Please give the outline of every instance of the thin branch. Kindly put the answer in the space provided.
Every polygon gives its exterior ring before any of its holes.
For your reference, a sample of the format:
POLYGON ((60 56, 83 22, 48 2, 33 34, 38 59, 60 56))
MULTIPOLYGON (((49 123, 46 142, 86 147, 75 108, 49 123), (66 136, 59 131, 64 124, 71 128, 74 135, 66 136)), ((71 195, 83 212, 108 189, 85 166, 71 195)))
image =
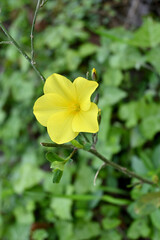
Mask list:
POLYGON ((132 177, 140 180, 141 182, 146 183, 151 185, 155 184, 154 182, 144 178, 131 171, 124 167, 120 166, 120 165, 115 163, 111 161, 110 161, 94 149, 90 149, 89 152, 94 155, 98 157, 100 159, 105 163, 110 166, 111 166, 117 170, 130 177, 132 177))
POLYGON ((76 147, 71 144, 63 144, 49 143, 42 143, 44 142, 40 143, 42 145, 40 146, 47 147, 51 147, 58 148, 56 147, 60 148, 71 149, 76 149, 74 148, 76 147))
POLYGON ((0 44, 12 44, 12 42, 10 41, 1 41, 0 44))
POLYGON ((48 0, 42 0, 42 3, 41 1, 40 7, 43 7, 44 5, 48 0))
POLYGON ((30 37, 31 39, 31 60, 33 65, 37 63, 35 62, 34 57, 34 30, 37 16, 38 12, 38 11, 40 7, 41 0, 38 0, 37 2, 36 9, 34 15, 33 21, 32 24, 30 37))
MULTIPOLYGON (((120 165, 111 161, 110 161, 98 152, 97 151, 96 149, 92 149, 88 150, 82 149, 85 151, 89 152, 97 157, 105 163, 105 164, 110 166, 122 173, 128 176, 128 177, 132 177, 137 179, 140 180, 141 183, 144 183, 152 185, 156 185, 157 183, 154 182, 142 177, 135 173, 120 165)), ((69 144, 62 144, 58 145, 60 144, 50 143, 41 143, 42 146, 47 147, 57 147, 74 149, 75 147, 73 145, 69 144)))
POLYGON ((95 175, 94 180, 94 186, 96 186, 96 182, 98 175, 101 170, 106 164, 107 163, 103 163, 98 169, 95 175))
POLYGON ((9 33, 3 24, 0 22, 0 26, 5 34, 12 43, 18 50, 27 60, 30 64, 37 74, 41 79, 44 83, 45 82, 45 78, 35 65, 33 64, 30 58, 26 53, 18 44, 9 33))
POLYGON ((82 135, 86 142, 90 142, 88 138, 84 132, 79 133, 82 135))

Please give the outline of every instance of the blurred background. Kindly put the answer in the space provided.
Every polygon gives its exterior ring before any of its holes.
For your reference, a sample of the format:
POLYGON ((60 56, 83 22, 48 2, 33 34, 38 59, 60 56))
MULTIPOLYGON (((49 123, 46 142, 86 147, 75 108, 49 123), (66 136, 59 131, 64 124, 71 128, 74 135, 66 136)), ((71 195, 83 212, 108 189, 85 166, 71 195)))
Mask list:
MULTIPOLYGON (((33 115, 32 108, 36 99, 43 94, 43 84, 29 64, 13 45, 1 43, 8 40, 1 30, 0 32, 0 155, 0 239, 5 240, 97 240, 127 240, 133 239, 160 240, 160 194, 158 186, 135 184, 137 180, 129 178, 109 167, 105 167, 100 171, 95 187, 93 183, 95 175, 102 162, 88 153, 79 151, 74 157, 72 162, 66 166, 61 182, 57 184, 52 184, 52 174, 49 163, 45 156, 47 150, 40 146, 40 142, 50 142, 46 129, 39 124, 33 115)), ((87 71, 91 72, 92 68, 96 68, 100 83, 99 91, 100 95, 99 107, 102 111, 102 119, 100 127, 97 149, 110 160, 122 165, 142 176, 159 183, 160 171, 160 20, 160 2, 156 0, 105 0, 48 0, 39 10, 35 28, 35 56, 36 64, 46 78, 54 72, 64 75, 73 81, 78 76, 85 77, 87 71)), ((32 22, 37 2, 28 0, 0 0, 1 19, 10 33, 30 56, 30 34, 32 22)), ((60 149, 53 149, 56 153, 62 156, 67 156, 71 151, 60 149)))

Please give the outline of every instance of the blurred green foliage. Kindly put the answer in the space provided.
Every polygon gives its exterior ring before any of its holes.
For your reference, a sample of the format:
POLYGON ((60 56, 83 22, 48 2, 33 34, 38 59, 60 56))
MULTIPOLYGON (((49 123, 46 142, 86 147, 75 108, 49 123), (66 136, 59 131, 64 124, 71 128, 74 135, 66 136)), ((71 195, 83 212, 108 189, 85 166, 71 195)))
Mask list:
MULTIPOLYGON (((42 94, 43 86, 40 80, 27 62, 12 45, 0 45, 0 64, 0 122, 1 126, 0 135, 0 175, 1 179, 0 188, 0 238, 4 240, 36 240, 54 239, 69 240, 101 239, 99 240, 146 239, 160 240, 160 194, 158 185, 154 187, 147 185, 135 185, 136 180, 125 177, 111 168, 104 167, 100 172, 95 187, 93 183, 95 174, 101 164, 99 160, 85 152, 79 151, 74 157, 74 161, 65 166, 63 178, 59 184, 53 184, 49 162, 45 158, 46 149, 40 146, 40 142, 50 141, 45 128, 39 125, 33 116, 32 109, 35 100, 42 94), (133 184, 133 188, 128 186, 133 184)), ((110 21, 108 15, 103 17, 98 13, 102 6, 102 0, 90 0, 74 1, 62 0, 60 1, 48 1, 39 12, 35 28, 35 47, 36 61, 38 66, 45 77, 55 72, 63 74, 72 80, 76 77, 81 76, 85 77, 85 73, 95 67, 98 73, 100 84, 100 99, 99 106, 102 112, 102 118, 97 149, 109 159, 131 169, 142 176, 159 182, 160 172, 160 82, 160 23, 150 17, 145 18, 142 26, 134 32, 121 27, 109 29, 104 26, 110 21)), ((12 35, 26 51, 30 55, 30 30, 36 2, 27 0, 12 1, 1 0, 1 17, 12 35)), ((63 158, 70 154, 70 150, 55 149, 54 151, 63 158)), ((1 41, 8 40, 1 30, 0 35, 1 41)), ((107 10, 109 6, 103 2, 103 8, 107 10)), ((117 13, 109 10, 111 16, 117 13)))

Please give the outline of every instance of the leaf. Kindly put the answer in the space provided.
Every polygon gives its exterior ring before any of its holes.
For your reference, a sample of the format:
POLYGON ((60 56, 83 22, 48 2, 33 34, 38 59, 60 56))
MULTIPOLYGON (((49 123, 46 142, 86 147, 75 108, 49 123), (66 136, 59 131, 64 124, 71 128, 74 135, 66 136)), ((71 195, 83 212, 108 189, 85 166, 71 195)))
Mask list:
POLYGON ((102 232, 102 238, 101 236, 100 240, 122 240, 122 236, 120 235, 119 231, 115 230, 108 230, 110 231, 106 231, 102 232))
POLYGON ((140 124, 140 128, 141 132, 146 139, 151 140, 155 135, 156 134, 159 132, 160 132, 160 114, 155 115, 151 116, 150 116, 143 119, 142 123, 140 124))
POLYGON ((85 224, 82 222, 78 223, 75 227, 75 239, 77 240, 92 239, 100 235, 101 232, 99 224, 96 222, 86 222, 85 224))
POLYGON ((30 238, 30 228, 31 228, 30 224, 16 224, 18 223, 14 224, 16 223, 9 225, 6 233, 5 234, 6 239, 12 240, 16 240, 19 239, 20 235, 21 236, 21 240, 26 240, 30 238))
POLYGON ((132 40, 129 41, 129 43, 134 45, 138 47, 146 48, 149 47, 153 47, 157 46, 160 42, 160 23, 155 21, 150 17, 149 17, 145 19, 144 18, 144 22, 142 26, 135 32, 133 37, 132 40))
POLYGON ((93 182, 94 178, 94 174, 93 170, 89 167, 85 165, 81 165, 81 167, 79 167, 79 171, 77 173, 77 177, 74 185, 75 187, 75 189, 76 193, 81 194, 87 193, 89 191, 93 190, 94 188, 93 182), (87 179, 86 177, 87 175, 87 179))
POLYGON ((123 77, 123 75, 121 71, 118 69, 110 68, 108 69, 107 69, 103 75, 103 83, 107 86, 111 86, 116 87, 120 85, 122 81, 123 77))
POLYGON ((107 217, 102 220, 102 225, 105 230, 108 230, 113 229, 119 226, 121 222, 119 219, 115 218, 109 218, 107 217))
POLYGON ((157 209, 151 213, 151 217, 152 223, 159 231, 160 229, 160 209, 157 209))
POLYGON ((97 51, 98 46, 91 43, 85 43, 81 45, 79 49, 79 55, 83 58, 87 57, 93 54, 97 51))
POLYGON ((39 169, 35 165, 28 162, 29 163, 23 163, 14 170, 12 177, 13 187, 16 193, 20 194, 21 193, 26 189, 30 188, 38 184, 44 177, 44 173, 39 169))
POLYGON ((126 121, 125 125, 130 128, 131 127, 135 126, 137 124, 138 120, 137 105, 137 103, 133 101, 131 102, 120 105, 120 107, 118 113, 119 117, 121 120, 125 120, 126 121))
POLYGON ((130 226, 128 230, 127 235, 129 239, 137 239, 141 237, 144 237, 145 238, 149 236, 150 232, 150 227, 149 227, 147 222, 146 219, 137 219, 139 220, 135 220, 130 226))
POLYGON ((114 87, 105 87, 107 88, 103 88, 103 90, 105 94, 103 97, 103 98, 100 99, 100 105, 101 107, 105 107, 107 105, 113 105, 119 102, 128 95, 127 94, 125 91, 124 91, 118 88, 114 87))
POLYGON ((44 240, 48 238, 48 234, 46 230, 42 229, 37 229, 33 231, 32 238, 34 240, 44 240))
POLYGON ((142 160, 137 157, 138 156, 134 156, 131 158, 132 168, 136 173, 137 173, 141 175, 146 174, 148 171, 142 160))
POLYGON ((113 41, 118 42, 124 44, 129 44, 129 39, 131 38, 132 34, 131 32, 126 30, 126 29, 122 27, 118 27, 108 30, 107 30, 101 27, 97 31, 96 29, 96 33, 100 35, 101 36, 105 37, 109 39, 113 42, 113 41))
POLYGON ((148 62, 155 68, 155 72, 156 70, 160 75, 160 66, 159 68, 160 64, 160 47, 157 47, 152 49, 148 52, 147 52, 146 56, 147 62, 148 62))
POLYGON ((156 169, 158 168, 159 170, 160 166, 160 144, 158 145, 154 148, 154 149, 152 157, 153 162, 156 169))
POLYGON ((85 142, 84 149, 84 150, 89 151, 91 149, 92 145, 91 143, 87 142, 86 144, 85 142))
POLYGON ((69 49, 66 53, 66 61, 68 70, 73 71, 75 71, 78 67, 81 61, 81 59, 77 51, 69 49))
POLYGON ((57 221, 57 219, 55 223, 56 225, 56 229, 58 233, 59 239, 62 240, 69 240, 74 239, 73 234, 74 230, 74 226, 72 222, 61 220, 57 221))
POLYGON ((142 134, 139 129, 139 126, 134 127, 131 131, 130 144, 132 148, 133 146, 133 148, 142 146, 145 142, 146 140, 142 134))
POLYGON ((71 220, 72 218, 71 212, 72 204, 72 200, 68 199, 55 197, 51 201, 51 207, 54 211, 54 215, 59 218, 63 220, 71 220))
POLYGON ((53 183, 59 183, 62 177, 63 173, 63 171, 59 169, 54 169, 53 172, 53 183))
POLYGON ((57 155, 56 153, 52 152, 47 152, 46 154, 46 158, 49 162, 53 163, 52 162, 56 161, 60 162, 64 162, 66 160, 62 158, 57 155))
POLYGON ((156 210, 156 209, 160 207, 160 192, 153 192, 151 193, 144 194, 142 197, 138 198, 140 199, 136 202, 135 207, 135 213, 141 216, 143 216, 151 213, 156 210))
POLYGON ((74 139, 74 140, 71 141, 71 143, 74 147, 82 149, 83 148, 83 144, 82 146, 78 141, 74 139))
POLYGON ((119 45, 117 52, 114 53, 109 59, 109 63, 111 67, 116 69, 116 68, 121 69, 128 70, 126 69, 134 68, 138 69, 143 65, 144 65, 145 60, 146 60, 144 56, 142 56, 138 49, 135 47, 125 45, 121 45, 120 47, 119 45))

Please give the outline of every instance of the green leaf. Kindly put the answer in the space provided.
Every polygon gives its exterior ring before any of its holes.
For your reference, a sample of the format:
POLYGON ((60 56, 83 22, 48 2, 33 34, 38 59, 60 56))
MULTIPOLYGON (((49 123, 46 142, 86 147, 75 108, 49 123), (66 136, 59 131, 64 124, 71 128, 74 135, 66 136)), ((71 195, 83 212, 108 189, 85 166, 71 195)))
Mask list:
POLYGON ((140 196, 140 199, 136 202, 135 207, 135 213, 141 216, 149 214, 156 210, 156 209, 160 207, 160 192, 153 192, 151 193, 144 194, 141 198, 140 196))
POLYGON ((71 141, 71 144, 75 147, 81 149, 83 149, 83 145, 81 145, 78 141, 74 139, 74 140, 71 141))
POLYGON ((154 47, 158 45, 160 42, 160 23, 155 21, 150 17, 149 17, 145 19, 143 24, 134 34, 134 36, 132 40, 130 40, 130 43, 136 46, 144 48, 150 47, 154 47))
POLYGON ((137 157, 138 156, 134 156, 131 158, 132 168, 136 173, 137 173, 141 175, 142 173, 142 175, 147 173, 148 171, 142 160, 137 157))
POLYGON ((78 67, 81 61, 81 59, 78 52, 74 50, 69 49, 66 53, 66 61, 68 70, 73 71, 75 71, 78 67))
POLYGON ((58 233, 59 239, 62 240, 70 240, 75 238, 73 236, 74 228, 73 222, 66 221, 62 220, 56 220, 55 225, 56 223, 56 229, 58 233))
POLYGON ((54 169, 53 172, 53 183, 59 183, 62 177, 63 173, 63 171, 59 169, 54 169))
POLYGON ((124 70, 128 69, 133 68, 139 69, 144 63, 146 59, 144 58, 146 57, 142 56, 138 49, 134 47, 125 45, 121 45, 115 53, 109 59, 109 63, 112 68, 124 69, 124 70))
POLYGON ((113 105, 119 102, 128 95, 127 94, 125 91, 124 91, 118 88, 114 87, 106 87, 104 88, 103 89, 103 90, 105 94, 104 94, 103 98, 100 99, 100 103, 101 107, 105 107, 107 105, 113 105))
POLYGON ((58 169, 62 171, 64 170, 64 168, 65 162, 61 162, 56 161, 52 162, 51 167, 53 169, 58 169))
POLYGON ((123 77, 123 75, 121 71, 118 69, 110 68, 108 69, 107 69, 103 75, 103 83, 107 86, 111 86, 116 87, 120 85, 122 81, 123 77))
POLYGON ((84 150, 89 151, 91 149, 92 145, 91 143, 87 142, 86 144, 85 142, 84 149, 84 150))
POLYGON ((160 132, 160 114, 158 114, 156 115, 150 116, 145 118, 140 125, 140 128, 141 132, 146 139, 151 140, 154 136, 156 134, 159 132, 160 132))
POLYGON ((7 232, 5 234, 5 238, 11 240, 15 240, 19 239, 20 236, 21 240, 26 240, 30 238, 30 231, 31 227, 30 224, 17 224, 13 223, 15 224, 10 224, 7 229, 7 232))
POLYGON ((151 219, 154 226, 159 230, 160 230, 160 209, 156 209, 155 211, 151 213, 151 219))
POLYGON ((122 236, 121 236, 119 231, 115 230, 110 230, 102 232, 102 238, 101 236, 100 240, 122 240, 122 236))
POLYGON ((137 239, 141 237, 144 237, 145 238, 149 236, 151 230, 150 227, 149 227, 147 222, 146 219, 137 219, 139 220, 135 220, 131 225, 128 230, 127 235, 129 239, 137 239))
POLYGON ((29 163, 22 163, 15 169, 14 170, 12 177, 13 189, 14 187, 15 192, 20 194, 21 193, 26 189, 30 188, 36 185, 41 181, 44 179, 44 173, 42 170, 38 169, 35 165, 28 162, 29 163))
POLYGON ((43 240, 47 239, 48 235, 47 231, 43 229, 37 229, 33 231, 32 238, 34 240, 43 240))
POLYGON ((85 43, 81 45, 79 49, 79 55, 83 58, 87 57, 95 53, 96 52, 98 47, 96 47, 98 46, 91 43, 85 43))
POLYGON ((153 64, 151 65, 155 68, 155 72, 156 70, 160 75, 160 66, 159 68, 160 64, 160 47, 158 47, 151 49, 148 53, 147 51, 146 57, 147 61, 151 64, 153 64))
POLYGON ((126 127, 132 127, 136 125, 138 121, 137 104, 137 103, 133 101, 131 102, 120 105, 119 111, 118 113, 119 117, 121 120, 125 120, 126 122, 126 127))
POLYGON ((140 131, 138 126, 134 127, 131 131, 131 135, 130 140, 131 147, 133 147, 133 148, 142 146, 146 140, 140 131))
POLYGON ((109 218, 107 217, 102 220, 102 225, 105 230, 108 230, 113 229, 119 226, 121 222, 119 219, 115 218, 109 218))
POLYGON ((79 172, 78 170, 76 179, 75 184, 74 183, 76 193, 81 194, 87 193, 88 192, 94 190, 93 179, 94 181, 94 173, 92 169, 93 168, 89 168, 91 167, 85 165, 81 165, 79 168, 79 172))
POLYGON ((100 235, 101 232, 99 224, 96 222, 86 222, 85 225, 82 221, 81 223, 78 223, 75 227, 75 239, 77 240, 92 239, 100 235))
POLYGON ((46 158, 49 162, 53 163, 52 162, 56 161, 60 162, 64 162, 66 160, 62 158, 57 155, 56 153, 52 152, 47 152, 46 154, 46 158))
POLYGON ((160 166, 160 145, 157 145, 154 150, 153 153, 152 158, 155 168, 158 168, 159 170, 160 166))
POLYGON ((51 207, 54 211, 55 216, 59 218, 59 219, 66 220, 71 220, 72 218, 71 212, 72 206, 72 200, 63 198, 54 197, 51 202, 51 207))

